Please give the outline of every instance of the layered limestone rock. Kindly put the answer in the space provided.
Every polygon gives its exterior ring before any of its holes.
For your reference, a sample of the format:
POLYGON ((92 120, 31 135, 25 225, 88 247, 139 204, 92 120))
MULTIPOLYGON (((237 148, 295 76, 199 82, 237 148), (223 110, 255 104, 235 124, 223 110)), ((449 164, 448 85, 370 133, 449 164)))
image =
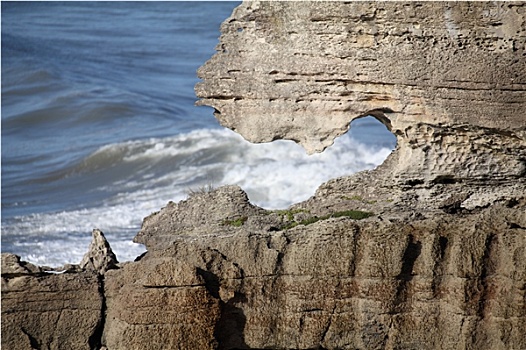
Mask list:
MULTIPOLYGON (((321 186, 311 199, 293 206, 292 211, 324 217, 350 210, 364 210, 379 215, 365 223, 344 224, 342 232, 333 221, 295 229, 309 232, 308 240, 322 239, 323 230, 315 225, 327 225, 331 239, 322 240, 333 260, 319 269, 308 267, 308 277, 291 271, 282 275, 292 281, 282 291, 284 299, 331 300, 331 305, 310 305, 302 310, 314 310, 296 323, 286 316, 273 335, 275 343, 255 342, 256 337, 244 338, 248 346, 294 348, 461 348, 524 348, 525 312, 524 267, 520 261, 525 258, 526 128, 526 4, 522 2, 409 3, 319 2, 245 2, 223 24, 218 53, 197 72, 203 81, 195 87, 201 105, 213 106, 219 122, 254 142, 266 142, 281 138, 297 141, 310 153, 323 150, 348 129, 351 120, 372 114, 397 136, 397 149, 377 170, 332 180, 321 186), (305 319, 313 319, 318 328, 304 332, 305 319), (329 276, 333 288, 324 289, 329 283, 317 276, 329 276), (341 231, 350 242, 348 246, 339 239, 341 231), (303 279, 322 285, 301 285, 303 279), (331 273, 341 262, 346 267, 331 273), (302 343, 308 333, 312 342, 302 343), (348 277, 352 288, 345 289, 348 277), (507 270, 514 271, 510 280, 507 270)), ((295 256, 301 265, 311 257, 316 262, 325 255, 322 247, 295 256)), ((294 309, 281 304, 282 314, 294 309)))
POLYGON ((2 255, 2 348, 202 349, 526 349, 526 121, 525 2, 412 3, 350 2, 245 2, 224 22, 217 54, 198 71, 203 81, 196 88, 201 104, 214 106, 218 120, 255 143, 287 138, 300 142, 308 152, 321 151, 348 128, 352 119, 371 114, 384 123, 398 138, 397 148, 378 169, 332 180, 322 185, 313 197, 286 210, 266 210, 250 204, 245 191, 234 185, 194 194, 184 202, 172 203, 146 218, 135 239, 149 250, 135 261, 118 265, 104 239, 94 231, 94 244, 81 265, 55 275, 10 255, 2 255))
MULTIPOLYGON (((212 349, 217 347, 215 336, 216 325, 220 319, 220 301, 214 291, 207 287, 205 280, 208 272, 199 269, 184 258, 180 259, 167 255, 154 259, 143 259, 137 263, 124 265, 122 269, 109 271, 105 276, 106 320, 101 342, 108 349, 212 349)), ((192 261, 195 257, 187 257, 192 261)))
POLYGON ((2 280, 2 349, 62 349, 66 350, 81 349, 100 349, 105 316, 104 273, 109 270, 118 268, 118 262, 102 231, 95 228, 92 232, 92 240, 89 249, 79 265, 71 264, 55 268, 37 266, 20 260, 18 256, 6 253, 2 254, 1 276, 2 280))
POLYGON ((2 332, 1 345, 2 349, 62 349, 66 350, 77 349, 93 349, 99 347, 103 321, 103 286, 101 280, 97 274, 90 272, 79 272, 73 265, 60 270, 38 267, 29 263, 21 261, 19 257, 11 254, 2 254, 1 279, 2 332))
MULTIPOLYGON (((358 220, 349 212, 339 212, 315 218, 312 212, 327 210, 304 204, 303 210, 268 211, 252 206, 238 187, 224 187, 210 193, 198 194, 178 204, 172 204, 147 218, 137 238, 149 248, 149 252, 135 262, 122 264, 104 274, 104 302, 92 304, 101 308, 73 319, 63 316, 65 322, 41 322, 37 331, 30 326, 46 314, 36 303, 23 303, 37 294, 41 301, 52 304, 56 298, 64 302, 59 307, 67 315, 67 306, 93 300, 98 293, 77 282, 86 277, 86 272, 46 276, 47 285, 54 285, 54 294, 42 292, 42 269, 19 261, 15 256, 4 255, 3 278, 12 284, 3 286, 2 306, 3 346, 22 349, 25 342, 34 348, 81 349, 74 332, 58 337, 57 325, 66 323, 70 327, 78 327, 78 321, 101 314, 103 318, 103 331, 82 333, 92 342, 90 348, 118 349, 311 349, 315 348, 338 349, 520 349, 526 347, 524 332, 526 325, 525 285, 526 279, 526 204, 522 193, 522 202, 497 203, 485 209, 469 213, 434 213, 433 217, 401 218, 396 210, 358 220), (24 274, 28 282, 20 287, 18 300, 6 306, 15 294, 13 278, 24 274), (38 340, 49 331, 64 343, 38 340), (68 289, 71 297, 65 298, 56 289, 68 289), (196 221, 194 226, 184 226, 191 220, 196 221), (62 284, 62 276, 67 276, 69 282, 62 284), (24 320, 13 327, 20 316, 24 320)), ((374 204, 352 198, 356 207, 373 209, 374 204)))
POLYGON ((149 349, 175 348, 268 349, 518 349, 526 347, 526 306, 525 302, 526 262, 526 203, 522 192, 522 203, 495 204, 484 210, 461 214, 435 213, 432 217, 400 218, 396 210, 357 221, 347 212, 334 212, 332 216, 318 216, 314 221, 312 212, 327 210, 304 204, 304 209, 285 211, 245 211, 251 207, 244 193, 235 187, 224 187, 167 207, 147 218, 137 238, 150 249, 140 261, 106 274, 106 292, 108 311, 103 343, 110 349, 141 348, 146 341, 149 349), (210 215, 208 211, 222 209, 225 203, 238 203, 236 211, 225 210, 223 216, 210 215), (196 223, 191 229, 180 224, 190 216, 196 223), (245 218, 240 225, 232 217, 245 218))
POLYGON ((526 171, 524 114, 526 101, 526 6, 524 2, 411 2, 243 2, 223 24, 218 52, 197 72, 203 82, 196 86, 196 95, 202 99, 197 104, 213 106, 221 124, 236 131, 252 142, 267 142, 277 139, 290 139, 298 142, 310 153, 321 151, 333 143, 334 138, 346 132, 353 119, 372 114, 386 125, 398 138, 397 166, 389 173, 389 181, 440 181, 445 178, 476 180, 523 178, 526 171))

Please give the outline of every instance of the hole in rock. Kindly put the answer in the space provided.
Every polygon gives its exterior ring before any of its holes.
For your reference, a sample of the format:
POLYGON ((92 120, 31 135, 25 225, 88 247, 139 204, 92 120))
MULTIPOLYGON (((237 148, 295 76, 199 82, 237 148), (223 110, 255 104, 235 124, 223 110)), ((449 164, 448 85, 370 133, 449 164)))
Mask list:
POLYGON ((331 179, 352 174, 360 171, 373 169, 383 162, 396 146, 396 137, 388 130, 386 126, 375 117, 367 116, 357 118, 351 122, 350 131, 336 139, 333 145, 320 154, 307 155, 302 147, 292 141, 279 140, 264 144, 252 144, 247 142, 232 150, 232 163, 225 168, 220 184, 237 184, 246 191, 251 202, 259 206, 269 209, 278 209, 285 208, 293 204, 307 199, 312 196, 321 184, 331 179))
POLYGON ((387 148, 391 150, 395 149, 397 142, 396 137, 383 123, 373 116, 358 117, 352 121, 350 130, 340 138, 350 137, 363 144, 374 149, 383 148, 387 148))

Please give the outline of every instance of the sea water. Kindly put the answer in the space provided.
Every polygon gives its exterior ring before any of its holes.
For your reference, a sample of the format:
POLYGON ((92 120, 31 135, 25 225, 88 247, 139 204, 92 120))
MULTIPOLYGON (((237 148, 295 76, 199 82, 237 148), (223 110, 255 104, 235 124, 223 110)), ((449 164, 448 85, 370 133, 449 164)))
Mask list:
POLYGON ((267 144, 251 144, 235 133, 220 126, 214 118, 210 107, 195 107, 196 69, 213 55, 218 42, 220 23, 228 17, 239 2, 2 2, 2 114, 1 151, 2 157, 1 230, 2 252, 16 253, 29 262, 51 266, 80 262, 89 245, 93 228, 99 228, 105 233, 120 261, 131 261, 145 250, 144 246, 132 243, 144 217, 164 207, 168 201, 179 201, 187 198, 188 192, 204 186, 239 185, 248 193, 251 202, 265 208, 283 208, 312 196, 319 185, 329 179, 373 168, 382 162, 396 145, 395 137, 371 117, 353 122, 351 131, 323 153, 310 156, 292 141, 278 141, 267 144))

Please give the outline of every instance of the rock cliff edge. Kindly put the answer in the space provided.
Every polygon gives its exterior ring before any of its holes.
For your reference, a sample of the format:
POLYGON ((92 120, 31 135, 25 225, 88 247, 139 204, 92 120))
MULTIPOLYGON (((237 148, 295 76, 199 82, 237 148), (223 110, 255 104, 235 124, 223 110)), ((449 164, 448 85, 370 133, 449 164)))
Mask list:
POLYGON ((186 201, 172 203, 146 218, 134 241, 144 244, 148 251, 134 262, 119 264, 100 230, 94 230, 92 246, 80 265, 70 265, 58 270, 31 265, 10 254, 2 254, 2 348, 19 349, 526 349, 526 2, 300 2, 253 2, 243 2, 221 26, 222 35, 215 55, 197 72, 202 81, 196 87, 199 104, 212 106, 219 121, 254 143, 288 138, 301 144, 309 154, 322 151, 348 130, 351 120, 372 114, 397 136, 397 148, 377 169, 327 181, 310 199, 284 210, 266 210, 251 204, 242 188, 233 185, 191 195, 186 201))

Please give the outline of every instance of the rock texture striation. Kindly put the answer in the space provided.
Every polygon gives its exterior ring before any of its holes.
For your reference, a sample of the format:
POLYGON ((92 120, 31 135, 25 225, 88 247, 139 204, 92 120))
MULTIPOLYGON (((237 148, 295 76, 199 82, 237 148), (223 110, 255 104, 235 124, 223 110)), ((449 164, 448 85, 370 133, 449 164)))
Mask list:
POLYGON ((309 153, 322 150, 348 129, 351 119, 373 114, 399 138, 397 148, 379 168, 323 183, 312 198, 285 210, 266 210, 252 205, 243 190, 234 185, 194 194, 147 217, 135 239, 149 250, 134 262, 118 264, 104 238, 94 231, 94 243, 80 266, 72 266, 60 275, 23 262, 14 255, 2 255, 2 348, 76 349, 526 349, 526 33, 525 22, 526 2, 405 3, 395 2, 245 2, 224 22, 217 54, 198 71, 203 81, 195 88, 201 104, 213 106, 221 123, 257 143, 286 137, 302 144, 309 153))
MULTIPOLYGON (((316 2, 254 2, 244 2, 221 26, 222 34, 217 54, 199 70, 198 74, 204 81, 196 86, 199 104, 214 106, 219 121, 253 142, 268 142, 278 138, 296 140, 310 153, 321 151, 332 144, 334 138, 346 132, 352 119, 369 114, 375 115, 403 141, 405 134, 420 124, 472 125, 485 128, 522 129, 516 122, 522 119, 525 96, 526 32, 524 2, 403 3, 399 2, 330 2, 321 4, 316 2)), ((431 139, 439 130, 424 130, 416 132, 431 139)))
POLYGON ((307 220, 315 210, 321 213, 323 208, 305 203, 302 210, 255 212, 238 228, 229 218, 246 216, 247 196, 235 187, 225 187, 167 207, 146 219, 137 238, 150 249, 139 262, 106 274, 106 295, 109 304, 104 342, 111 349, 138 348, 146 341, 151 348, 162 349, 165 344, 152 345, 160 335, 173 347, 236 349, 517 349, 525 348, 526 216, 524 197, 521 204, 494 204, 489 208, 468 214, 435 213, 411 219, 403 218, 392 212, 357 221, 346 215, 326 217, 311 223, 307 220), (210 216, 208 210, 228 201, 245 204, 221 217, 210 216), (191 229, 169 223, 170 219, 188 217, 189 212, 197 224, 191 229), (290 221, 298 224, 291 228, 290 221))
POLYGON ((1 329, 2 333, 1 344, 2 349, 30 350, 35 349, 93 349, 98 346, 103 323, 103 286, 98 275, 91 272, 80 272, 71 266, 56 270, 40 267, 21 261, 19 257, 11 254, 3 253, 2 258, 1 273, 2 285, 1 308, 2 316, 1 329))

